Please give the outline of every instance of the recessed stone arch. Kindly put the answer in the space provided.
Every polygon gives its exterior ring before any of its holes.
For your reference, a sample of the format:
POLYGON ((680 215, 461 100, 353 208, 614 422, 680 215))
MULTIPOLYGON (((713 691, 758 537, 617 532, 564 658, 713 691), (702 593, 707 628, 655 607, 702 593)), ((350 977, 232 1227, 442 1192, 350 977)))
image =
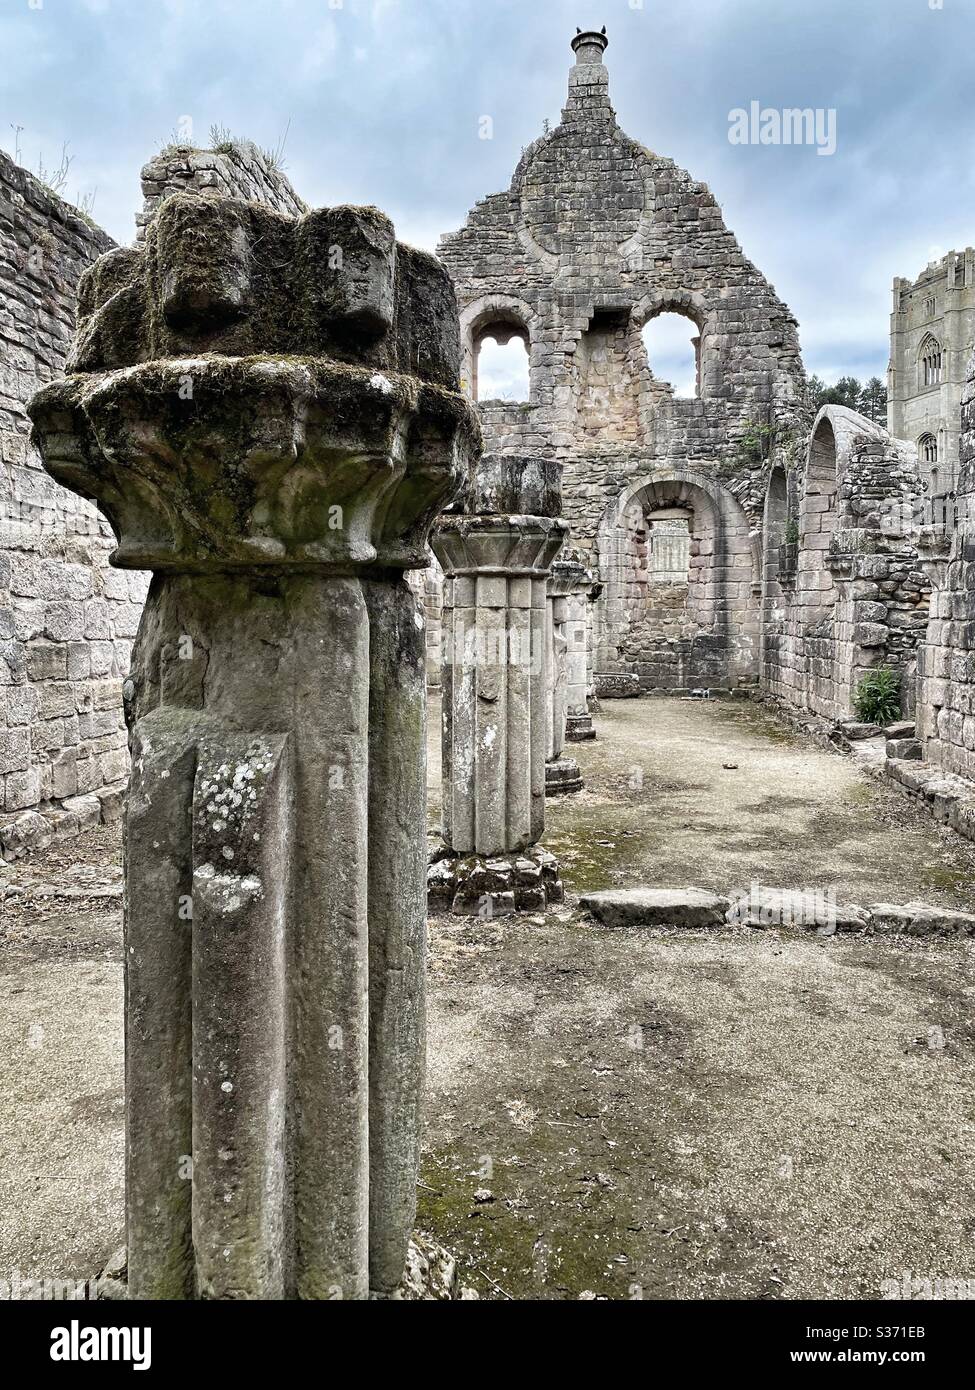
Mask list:
POLYGON ((786 634, 788 603, 796 578, 798 547, 790 530, 789 482, 784 468, 777 465, 772 468, 769 475, 763 508, 762 535, 762 586, 761 669, 764 687, 780 694, 782 668, 786 661, 782 644, 788 640, 786 634))
POLYGON ((802 623, 808 629, 821 621, 832 609, 835 597, 832 578, 827 563, 830 544, 837 525, 839 486, 839 461, 836 431, 831 416, 824 410, 817 418, 809 443, 799 522, 799 595, 802 608, 802 623))
POLYGON ((753 584, 757 584, 748 520, 738 500, 712 478, 684 467, 667 464, 655 467, 629 485, 606 509, 597 533, 600 578, 604 586, 595 613, 596 670, 598 675, 635 677, 642 689, 678 689, 696 685, 733 686, 757 674, 758 603, 753 598, 753 584), (654 578, 649 524, 655 516, 670 519, 686 515, 690 536, 690 553, 686 584, 681 586, 668 574, 663 585, 654 578))

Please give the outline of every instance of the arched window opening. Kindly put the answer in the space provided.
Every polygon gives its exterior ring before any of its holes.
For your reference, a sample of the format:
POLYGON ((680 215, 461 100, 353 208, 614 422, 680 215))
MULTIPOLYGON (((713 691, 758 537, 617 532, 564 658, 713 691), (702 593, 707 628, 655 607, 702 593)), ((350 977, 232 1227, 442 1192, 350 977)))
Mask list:
POLYGON ((478 401, 497 400, 519 403, 528 402, 530 395, 529 342, 527 329, 518 322, 498 321, 483 325, 478 331, 474 345, 474 365, 472 387, 472 398, 478 401))
POLYGON ((926 432, 918 441, 919 456, 924 463, 936 465, 939 461, 939 454, 938 441, 934 435, 926 432))
POLYGON ((920 352, 921 380, 924 387, 939 385, 942 380, 942 348, 939 342, 933 336, 928 335, 922 344, 920 352))
POLYGON ((686 399, 700 396, 700 339, 698 326, 693 319, 677 312, 664 312, 650 319, 643 328, 642 335, 651 372, 657 381, 671 386, 676 397, 686 399))
POLYGON ((766 496, 763 521, 764 548, 763 565, 766 596, 777 593, 782 579, 794 576, 798 555, 798 528, 794 520, 790 527, 789 516, 788 488, 785 472, 777 467, 771 472, 766 496))
POLYGON ((835 598, 831 573, 828 566, 829 548, 837 522, 838 496, 836 442, 832 426, 828 418, 823 418, 810 445, 805 486, 800 513, 798 570, 804 584, 805 617, 808 626, 832 608, 835 598))

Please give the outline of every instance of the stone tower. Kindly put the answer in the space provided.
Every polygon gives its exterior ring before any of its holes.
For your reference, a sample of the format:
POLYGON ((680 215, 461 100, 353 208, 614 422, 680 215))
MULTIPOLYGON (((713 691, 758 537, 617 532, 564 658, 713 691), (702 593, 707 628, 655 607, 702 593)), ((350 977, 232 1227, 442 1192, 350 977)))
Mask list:
POLYGON ((563 514, 571 528, 571 543, 603 586, 595 614, 595 674, 603 692, 751 681, 758 674, 759 559, 751 534, 759 527, 768 466, 767 450, 750 442, 788 419, 803 378, 795 320, 728 231, 712 193, 671 161, 649 151, 620 130, 610 99, 606 33, 586 32, 573 37, 574 62, 561 122, 525 149, 508 190, 478 202, 462 229, 443 238, 438 249, 456 287, 460 306, 464 381, 476 399, 478 354, 485 339, 522 338, 529 353, 530 389, 528 402, 479 401, 487 451, 557 458, 563 465, 563 514), (685 400, 652 372, 641 331, 652 318, 671 311, 686 317, 697 355, 697 395, 685 400), (674 530, 685 530, 683 573, 673 572, 674 530))
POLYGON ((940 523, 948 494, 955 493, 958 480, 961 405, 970 355, 975 345, 975 251, 970 247, 960 253, 952 252, 929 265, 914 282, 900 277, 894 278, 888 389, 888 427, 893 436, 915 442, 921 469, 933 510, 929 520, 940 523))

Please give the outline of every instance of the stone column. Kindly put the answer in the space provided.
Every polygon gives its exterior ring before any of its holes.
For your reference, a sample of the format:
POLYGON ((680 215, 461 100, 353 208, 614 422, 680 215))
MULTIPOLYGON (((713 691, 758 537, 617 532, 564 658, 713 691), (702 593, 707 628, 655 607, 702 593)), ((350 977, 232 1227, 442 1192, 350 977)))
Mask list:
POLYGON ((591 640, 591 603, 595 592, 599 592, 591 573, 577 558, 560 557, 553 566, 553 579, 550 583, 550 590, 557 577, 564 594, 566 606, 565 631, 567 646, 566 741, 591 741, 596 737, 589 707, 592 667, 591 640))
POLYGON ((560 518, 560 465, 548 459, 485 456, 469 480, 463 511, 441 517, 430 543, 446 574, 443 645, 443 848, 430 869, 430 906, 471 914, 536 910, 563 898, 555 858, 537 844, 544 831, 545 768, 551 712, 547 686, 547 574, 569 528, 560 518))
POLYGON ((133 763, 125 826, 126 1095, 127 1228, 130 1296, 141 1299, 361 1299, 392 1294, 400 1280, 414 1215, 423 1050, 425 925, 424 648, 404 570, 422 566, 429 524, 461 484, 480 441, 471 408, 458 392, 459 344, 453 289, 436 259, 397 244, 390 221, 374 209, 325 208, 296 219, 230 200, 176 195, 161 204, 141 249, 110 252, 83 279, 79 335, 68 379, 38 393, 30 409, 47 471, 104 508, 119 541, 113 564, 154 573, 124 695, 133 763))
POLYGON ((583 566, 574 560, 558 558, 553 563, 548 582, 547 605, 547 694, 548 698, 547 727, 546 795, 554 795, 577 791, 583 786, 582 777, 577 760, 564 754, 570 693, 578 710, 580 698, 585 708, 585 630, 584 589, 581 622, 578 605, 572 603, 573 591, 579 589, 588 576, 583 566))

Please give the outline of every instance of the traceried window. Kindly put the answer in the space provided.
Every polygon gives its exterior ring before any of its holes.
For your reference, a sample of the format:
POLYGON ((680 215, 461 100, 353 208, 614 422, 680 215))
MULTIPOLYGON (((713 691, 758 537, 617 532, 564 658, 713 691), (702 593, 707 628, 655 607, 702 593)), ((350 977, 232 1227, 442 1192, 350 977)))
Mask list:
POLYGON ((922 461, 929 464, 937 464, 939 460, 938 442, 935 436, 929 433, 922 436, 918 442, 919 455, 922 461))
POLYGON ((942 382, 942 346, 932 335, 928 335, 922 344, 920 352, 921 377, 923 386, 928 387, 938 385, 942 382))

